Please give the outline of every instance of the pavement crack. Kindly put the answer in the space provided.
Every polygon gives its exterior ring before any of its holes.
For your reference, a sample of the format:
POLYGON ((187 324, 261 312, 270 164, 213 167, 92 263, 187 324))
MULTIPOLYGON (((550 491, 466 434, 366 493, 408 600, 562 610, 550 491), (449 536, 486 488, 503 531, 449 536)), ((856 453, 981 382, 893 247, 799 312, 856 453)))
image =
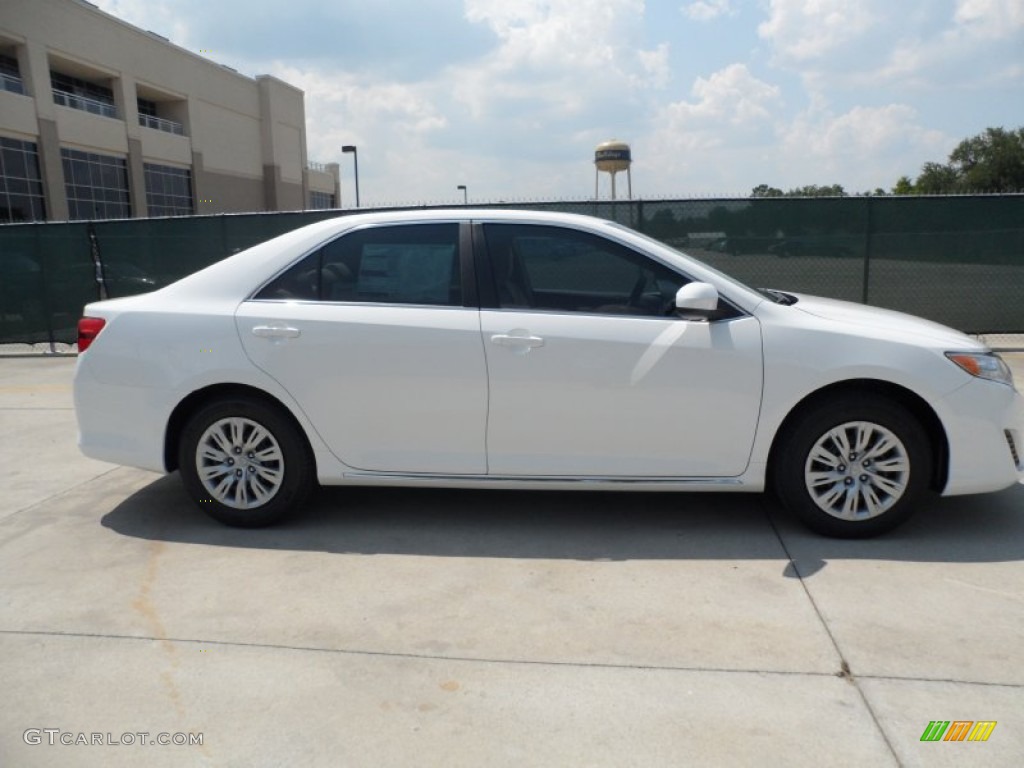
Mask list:
MULTIPOLYGON (((837 639, 809 589, 806 581, 780 532, 770 509, 762 499, 761 505, 768 521, 788 561, 786 571, 797 578, 810 604, 829 639, 840 661, 840 669, 835 675, 848 681, 853 685, 865 707, 880 736, 883 740, 897 766, 902 766, 902 762, 882 724, 853 672, 837 639)), ((821 563, 815 570, 815 572, 825 565, 821 563)))
POLYGON ((0 629, 0 635, 132 641, 136 642, 167 643, 249 649, 303 652, 356 656, 467 663, 606 669, 611 669, 728 674, 750 674, 797 677, 844 677, 854 683, 858 680, 879 680, 903 682, 970 685, 1024 690, 1024 683, 1003 683, 956 679, 864 674, 855 677, 844 662, 839 672, 821 672, 810 670, 781 670, 700 666, 614 663, 457 656, 350 648, 339 648, 179 637, 60 631, 52 630, 22 630, 0 629))
POLYGON ((75 407, 39 406, 0 406, 0 411, 73 411, 75 407))
POLYGON ((854 682, 853 675, 847 662, 844 658, 841 662, 840 670, 835 673, 836 676, 847 680, 852 683, 854 682))
POLYGON ((91 483, 112 473, 124 469, 122 466, 113 466, 111 468, 80 482, 56 492, 45 498, 31 503, 29 505, 0 516, 0 521, 5 521, 23 513, 30 511, 72 492, 89 483, 91 483))
POLYGON ((700 672, 730 674, 751 674, 803 677, 831 677, 834 673, 809 670, 782 670, 699 666, 619 663, 461 656, 378 650, 295 645, 285 644, 170 637, 163 634, 155 636, 37 630, 0 630, 0 635, 18 635, 120 640, 144 642, 169 643, 256 649, 336 654, 340 655, 470 663, 529 666, 662 671, 675 672, 700 672))

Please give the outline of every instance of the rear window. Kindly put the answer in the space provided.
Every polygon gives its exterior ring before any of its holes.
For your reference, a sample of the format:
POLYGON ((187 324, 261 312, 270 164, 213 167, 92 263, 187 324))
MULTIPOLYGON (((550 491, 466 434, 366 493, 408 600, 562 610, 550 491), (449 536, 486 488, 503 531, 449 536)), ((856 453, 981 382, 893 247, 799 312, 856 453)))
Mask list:
POLYGON ((458 223, 387 226, 359 230, 345 235, 325 245, 279 276, 257 294, 256 299, 415 304, 461 306, 462 300, 458 263, 458 223))

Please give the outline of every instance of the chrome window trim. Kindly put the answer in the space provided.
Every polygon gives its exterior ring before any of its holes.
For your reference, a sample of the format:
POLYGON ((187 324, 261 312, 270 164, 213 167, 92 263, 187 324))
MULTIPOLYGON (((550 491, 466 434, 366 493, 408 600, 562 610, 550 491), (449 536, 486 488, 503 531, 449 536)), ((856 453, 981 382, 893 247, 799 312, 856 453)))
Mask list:
POLYGON ((480 311, 478 307, 467 307, 462 305, 440 304, 421 304, 386 302, 361 302, 325 301, 302 299, 264 299, 250 298, 243 301, 245 303, 290 304, 316 306, 343 306, 366 307, 409 308, 449 310, 459 310, 476 312, 480 311))
MULTIPOLYGON (((317 306, 340 306, 437 309, 461 310, 477 312, 484 311, 506 313, 523 313, 548 315, 606 317, 622 319, 657 321, 670 320, 682 322, 699 322, 672 315, 636 315, 610 312, 604 313, 562 310, 519 308, 485 308, 446 304, 420 304, 385 302, 357 302, 299 299, 272 299, 246 298, 243 303, 291 304, 317 306)), ((737 312, 736 316, 715 319, 708 321, 715 323, 732 321, 753 316, 730 302, 729 306, 737 312)))

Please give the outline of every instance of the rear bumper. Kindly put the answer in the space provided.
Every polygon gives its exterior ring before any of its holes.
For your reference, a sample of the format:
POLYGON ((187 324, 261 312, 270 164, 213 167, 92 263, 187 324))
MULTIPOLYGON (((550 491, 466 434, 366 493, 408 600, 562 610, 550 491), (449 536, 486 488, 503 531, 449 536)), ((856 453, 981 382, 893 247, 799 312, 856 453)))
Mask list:
POLYGON ((78 446, 84 455, 102 461, 164 473, 163 448, 163 432, 169 415, 166 409, 166 391, 154 388, 120 385, 98 381, 90 370, 87 356, 80 356, 76 368, 74 383, 74 402, 78 431, 78 446))

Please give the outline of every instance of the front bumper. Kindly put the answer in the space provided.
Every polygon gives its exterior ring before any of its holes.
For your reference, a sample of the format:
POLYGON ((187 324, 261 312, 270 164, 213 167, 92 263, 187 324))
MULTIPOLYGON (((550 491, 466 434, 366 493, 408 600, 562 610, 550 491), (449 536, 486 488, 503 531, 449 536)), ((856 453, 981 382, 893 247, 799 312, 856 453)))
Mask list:
POLYGON ((947 483, 942 495, 955 495, 996 491, 1024 481, 1024 395, 1005 385, 973 378, 967 385, 943 399, 946 410, 943 419, 949 443, 949 469, 947 483))

